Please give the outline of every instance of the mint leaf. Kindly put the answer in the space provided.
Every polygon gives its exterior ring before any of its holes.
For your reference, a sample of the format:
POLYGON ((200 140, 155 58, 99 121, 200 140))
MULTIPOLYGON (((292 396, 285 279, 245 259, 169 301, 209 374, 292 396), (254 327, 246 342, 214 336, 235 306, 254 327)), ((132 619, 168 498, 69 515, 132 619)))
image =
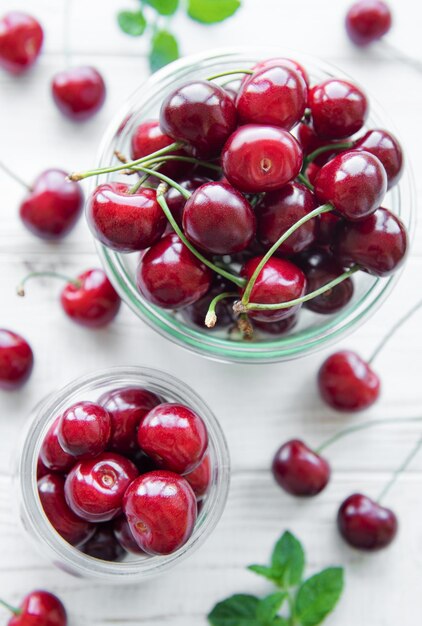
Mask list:
POLYGON ((272 581, 274 580, 274 577, 275 573, 271 567, 260 565, 251 565, 247 567, 251 571, 272 581))
POLYGON ((167 31, 161 30, 156 32, 153 38, 149 58, 149 62, 151 71, 154 72, 169 63, 179 58, 179 49, 177 41, 173 35, 167 31))
POLYGON ((302 626, 316 626, 322 622, 329 613, 333 610, 341 595, 344 583, 343 568, 328 568, 313 576, 304 582, 299 589, 296 599, 295 606, 295 616, 302 626))
POLYGON ((285 587, 289 587, 299 585, 302 579, 305 562, 304 550, 298 539, 287 530, 276 544, 272 555, 271 564, 272 568, 277 574, 280 586, 285 587))
POLYGON ((209 614, 207 619, 212 626, 262 626, 262 622, 259 622, 257 618, 257 610, 260 602, 258 598, 252 595, 236 594, 217 604, 209 614))
POLYGON ((210 24, 220 22, 232 16, 239 8, 241 4, 241 0, 188 0, 188 15, 194 20, 206 24, 210 24))
POLYGON ((140 36, 144 33, 147 23, 146 19, 141 11, 131 12, 133 11, 120 11, 117 16, 119 27, 120 25, 121 30, 127 34, 135 37, 140 36))
POLYGON ((284 592, 279 592, 270 595, 260 600, 256 611, 256 615, 259 620, 264 624, 273 624, 274 620, 282 605, 287 598, 288 594, 284 592))
POLYGON ((176 12, 179 6, 179 0, 145 0, 147 4, 156 10, 159 14, 167 16, 172 15, 176 12))

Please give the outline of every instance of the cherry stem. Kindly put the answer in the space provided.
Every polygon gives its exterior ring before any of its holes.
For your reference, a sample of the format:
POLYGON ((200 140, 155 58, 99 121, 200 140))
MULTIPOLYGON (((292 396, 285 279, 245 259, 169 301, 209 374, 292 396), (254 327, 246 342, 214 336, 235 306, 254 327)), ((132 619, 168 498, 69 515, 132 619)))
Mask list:
POLYGON ((422 447, 422 436, 416 444, 410 453, 406 457, 399 467, 395 471, 389 481, 383 489, 377 499, 377 502, 380 503, 396 482, 400 475, 405 471, 412 461, 416 456, 422 447))
MULTIPOLYGON (((173 180, 167 176, 156 170, 141 166, 137 166, 135 169, 138 171, 142 171, 150 176, 154 176, 158 178, 163 182, 170 186, 174 187, 187 201, 193 195, 187 190, 173 180)), ((157 197, 158 195, 158 188, 157 190, 157 197)))
POLYGON ((31 186, 22 179, 14 172, 10 169, 2 162, 0 162, 0 169, 1 169, 10 177, 17 182, 20 186, 24 187, 24 188, 29 191, 33 191, 32 190, 31 186))
POLYGON ((17 616, 21 614, 22 612, 21 610, 13 606, 1 599, 0 600, 0 604, 12 613, 17 616))
POLYGON ((236 74, 247 74, 251 75, 254 73, 253 70, 247 69, 236 69, 234 70, 230 70, 212 75, 205 80, 210 81, 211 81, 219 78, 236 74))
POLYGON ((303 173, 299 173, 297 177, 298 180, 303 184, 311 191, 315 190, 314 189, 314 187, 310 182, 307 177, 303 173))
POLYGON ((166 156, 165 160, 161 159, 158 157, 148 160, 148 166, 153 163, 155 163, 158 161, 164 162, 173 161, 178 161, 190 163, 200 166, 208 168, 221 173, 222 168, 216 164, 210 163, 206 161, 200 160, 193 157, 188 157, 180 155, 170 155, 166 156))
POLYGON ((209 328, 213 328, 216 324, 218 319, 215 310, 218 303, 223 300, 227 298, 238 298, 238 293, 232 292, 222 292, 212 299, 209 306, 205 319, 205 326, 209 328))
POLYGON ((42 272, 33 272, 27 275, 22 281, 17 288, 17 295, 21 296, 21 297, 25 296, 25 286, 28 281, 34 278, 44 277, 55 278, 66 281, 65 282, 73 285, 77 288, 81 288, 81 282, 66 275, 58 272, 48 271, 42 272))
POLYGON ((322 146, 316 149, 307 156, 304 160, 303 169, 306 170, 307 166, 313 161, 320 155, 332 151, 338 151, 350 149, 354 147, 354 142, 343 142, 340 143, 322 146))
POLYGON ((271 257, 284 242, 299 228, 304 224, 314 218, 324 213, 327 213, 333 210, 332 206, 328 204, 319 207, 310 212, 298 221, 291 227, 274 243, 261 260, 251 277, 245 289, 242 299, 242 303, 245 307, 248 305, 250 296, 253 288, 258 277, 265 265, 271 257))
MULTIPOLYGON (((144 175, 140 177, 136 183, 129 190, 129 194, 135 194, 150 177, 150 175, 146 173, 144 175)), ((164 163, 164 161, 159 161, 159 162, 152 166, 151 169, 155 171, 159 169, 160 165, 164 163)))
POLYGON ((384 39, 377 44, 383 47, 389 54, 397 58, 401 62, 410 66, 419 72, 422 72, 422 60, 414 58, 396 47, 389 41, 384 39))

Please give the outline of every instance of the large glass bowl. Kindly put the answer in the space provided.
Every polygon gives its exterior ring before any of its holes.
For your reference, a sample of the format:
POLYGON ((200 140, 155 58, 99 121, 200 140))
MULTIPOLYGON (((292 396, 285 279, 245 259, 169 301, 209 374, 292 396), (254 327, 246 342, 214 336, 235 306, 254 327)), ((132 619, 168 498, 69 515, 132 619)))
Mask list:
MULTIPOLYGON (((321 315, 302 309, 298 325, 285 336, 275 337, 260 335, 253 341, 234 340, 218 331, 210 331, 189 325, 181 316, 154 306, 143 298, 136 287, 135 276, 138 254, 122 255, 98 244, 98 250, 108 276, 123 299, 140 318, 162 335, 181 346, 207 357, 223 361, 247 363, 269 363, 301 357, 333 343, 353 330, 377 310, 397 282, 400 272, 391 277, 378 279, 362 272, 354 276, 355 290, 352 300, 342 311, 332 315, 321 315)), ((249 68, 262 59, 277 56, 287 56, 295 58, 306 67, 313 83, 335 76, 349 78, 336 68, 320 60, 276 48, 258 49, 220 51, 187 57, 169 65, 153 75, 139 87, 108 128, 102 143, 98 167, 106 167, 115 162, 114 151, 130 154, 130 138, 137 125, 144 120, 157 118, 163 98, 178 85, 194 79, 201 79, 230 69, 249 68)), ((413 184, 408 162, 402 180, 387 195, 384 205, 400 217, 411 235, 413 231, 413 184)), ((369 94, 370 112, 366 128, 384 128, 395 131, 385 114, 369 94)), ((105 181, 104 176, 94 182, 105 181)), ((117 175, 109 175, 110 180, 117 175)))

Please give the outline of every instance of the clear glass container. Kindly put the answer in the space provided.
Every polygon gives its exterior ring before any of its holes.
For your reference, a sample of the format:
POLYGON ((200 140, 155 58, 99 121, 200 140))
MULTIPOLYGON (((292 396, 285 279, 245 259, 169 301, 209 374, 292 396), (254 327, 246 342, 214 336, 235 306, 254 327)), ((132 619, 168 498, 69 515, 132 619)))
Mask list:
MULTIPOLYGON (((348 305, 334 315, 321 315, 302 309, 298 325, 286 335, 278 337, 260 334, 252 341, 235 340, 218 331, 203 330, 186 322, 179 314, 156 307, 142 297, 135 284, 135 271, 138 260, 138 254, 122 255, 98 244, 99 253, 108 276, 123 299, 139 317, 162 335, 179 345, 202 355, 223 361, 247 363, 269 363, 301 357, 335 342, 353 330, 374 313, 391 292, 399 277, 400 271, 388 278, 376 278, 361 271, 353 277, 355 288, 354 296, 348 305)), ((137 125, 146 119, 157 118, 162 100, 172 90, 182 83, 195 79, 203 79, 214 74, 238 68, 249 68, 260 60, 277 56, 286 56, 298 60, 308 70, 312 84, 331 77, 351 78, 336 68, 318 59, 277 48, 252 48, 245 50, 230 50, 187 57, 168 66, 153 75, 139 87, 108 128, 101 146, 98 167, 106 167, 115 162, 114 151, 118 150, 124 154, 130 154, 130 138, 137 125)), ((383 204, 401 218, 411 236, 414 229, 414 199, 413 180, 407 163, 400 183, 389 192, 383 204)), ((397 134, 382 109, 369 93, 370 113, 365 128, 384 128, 397 134)), ((103 176, 94 181, 96 185, 107 178, 103 176)), ((118 178, 115 174, 109 176, 109 180, 118 178)), ((220 82, 227 82, 231 77, 226 77, 220 82)))
POLYGON ((187 557, 203 543, 214 529, 223 512, 228 495, 230 475, 229 452, 223 432, 216 418, 210 409, 192 389, 179 380, 161 371, 139 367, 123 368, 119 367, 101 371, 79 379, 50 395, 33 410, 20 447, 14 477, 14 490, 18 495, 18 514, 24 529, 43 555, 59 568, 75 576, 100 580, 107 583, 131 583, 148 579, 168 570, 187 557), (167 556, 140 557, 132 555, 122 562, 108 562, 85 555, 65 541, 55 530, 45 515, 37 492, 37 461, 42 443, 48 430, 55 418, 74 402, 82 400, 96 401, 105 391, 127 386, 136 386, 148 389, 166 400, 186 404, 201 415, 208 429, 211 466, 211 482, 208 494, 203 501, 194 531, 188 542, 176 552, 167 556))

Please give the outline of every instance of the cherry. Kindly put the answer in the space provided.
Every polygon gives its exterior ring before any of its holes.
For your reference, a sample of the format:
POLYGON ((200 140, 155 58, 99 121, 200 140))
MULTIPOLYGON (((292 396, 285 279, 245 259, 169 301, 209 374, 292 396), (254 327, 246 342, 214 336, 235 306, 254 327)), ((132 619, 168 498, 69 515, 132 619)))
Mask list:
POLYGON ((13 610, 14 616, 8 621, 8 626, 67 626, 67 615, 64 606, 58 597, 46 591, 40 590, 32 592, 25 597, 19 609, 13 610))
MULTIPOLYGON (((262 202, 257 207, 257 237, 267 250, 292 226, 300 219, 316 208, 317 204, 314 195, 304 185, 292 182, 280 189, 266 194, 262 202)), ((277 250, 275 254, 282 256, 291 256, 300 252, 310 246, 315 241, 318 225, 318 221, 314 219, 307 222, 292 234, 277 250)))
POLYGON ((398 528, 398 522, 396 516, 392 510, 382 506, 367 496, 356 493, 347 498, 342 504, 338 512, 337 521, 338 528, 341 535, 346 542, 353 547, 361 550, 370 551, 378 550, 388 546, 395 538, 398 528))
POLYGON ((137 432, 139 424, 143 417, 153 408, 161 402, 159 397, 146 389, 139 387, 124 387, 105 392, 99 399, 98 403, 104 407, 110 416, 111 420, 112 431, 110 440, 108 444, 108 449, 123 455, 132 454, 138 450, 137 441, 137 432))
POLYGON ((318 494, 325 488, 329 481, 331 472, 329 464, 324 458, 312 450, 302 440, 294 439, 283 444, 276 453, 273 460, 272 469, 273 475, 277 483, 287 492, 296 496, 314 496, 318 494))
POLYGON ((297 137, 305 156, 324 146, 332 145, 333 150, 328 151, 316 156, 313 162, 320 167, 326 163, 331 158, 337 154, 336 145, 338 145, 339 141, 328 141, 318 136, 311 124, 302 123, 298 125, 297 133, 297 137))
POLYGON ((371 153, 377 157, 383 165, 387 175, 387 188, 390 189, 399 182, 403 169, 403 155, 401 147, 397 139, 390 133, 381 129, 374 129, 369 131, 362 137, 354 142, 354 150, 361 150, 371 153))
POLYGON ((280 127, 288 131, 299 122, 304 113, 307 100, 307 86, 301 75, 293 69, 285 66, 272 65, 256 71, 244 81, 237 97, 236 106, 241 123, 267 124, 280 127))
POLYGON ((79 547, 85 543, 95 533, 95 525, 88 523, 77 516, 68 506, 65 499, 64 490, 65 480, 63 476, 56 474, 47 474, 38 481, 38 492, 41 504, 46 515, 50 523, 63 539, 75 547, 79 547))
POLYGON ((365 46, 375 41, 380 39, 390 30, 392 23, 392 17, 391 12, 387 4, 381 0, 360 0, 351 6, 347 14, 345 23, 347 33, 352 42, 359 46, 365 46))
POLYGON ((251 206, 244 196, 227 183, 217 182, 209 182, 198 188, 186 203, 183 214, 183 229, 189 240, 197 247, 210 254, 225 255, 239 252, 247 248, 255 237, 256 223, 255 216, 251 206))
POLYGON ((38 457, 37 462, 37 469, 36 474, 37 480, 41 479, 45 476, 50 473, 50 469, 46 467, 40 457, 38 457))
MULTIPOLYGON (((173 143, 173 139, 161 131, 159 120, 147 120, 138 125, 133 134, 131 140, 131 156, 133 161, 142 158, 169 146, 173 143)), ((160 166, 159 171, 171 178, 177 178, 185 164, 177 161, 170 161, 160 166)), ((184 150, 178 150, 171 153, 173 155, 184 155, 184 150)))
POLYGON ((320 169, 315 180, 315 194, 320 202, 332 204, 337 212, 348 220, 355 221, 366 217, 375 211, 380 205, 385 195, 387 188, 387 178, 385 170, 380 160, 370 152, 356 151, 349 151, 336 156, 320 169))
POLYGON ((47 467, 50 471, 67 473, 72 468, 75 463, 75 458, 64 451, 59 442, 58 435, 60 417, 57 417, 50 427, 43 441, 40 451, 40 458, 44 466, 47 467))
POLYGON ((34 358, 32 350, 29 344, 22 336, 12 331, 5 329, 0 329, 0 389, 7 390, 14 390, 19 388, 25 384, 29 378, 33 368, 34 358))
POLYGON ((206 454, 198 466, 193 471, 188 473, 184 477, 193 489, 197 500, 202 500, 206 495, 211 484, 212 476, 211 460, 209 454, 206 454))
MULTIPOLYGON (((254 285, 250 295, 250 301, 263 304, 274 304, 286 302, 301 297, 305 294, 306 286, 306 278, 302 271, 295 265, 289 261, 282 259, 271 257, 267 262, 261 271, 254 285)), ((283 309, 273 310, 252 310, 248 311, 248 315, 251 319, 264 322, 277 322, 292 315, 299 310, 300 305, 283 309)), ((254 257, 245 263, 240 274, 248 280, 250 279, 261 260, 261 257, 254 257)))
POLYGON ((380 208, 364 220, 354 223, 342 222, 337 229, 334 244, 334 251, 345 265, 356 263, 371 274, 382 277, 392 274, 403 264, 408 248, 408 237, 406 229, 400 219, 385 208, 380 208))
POLYGON ((126 517, 123 515, 113 521, 113 530, 115 538, 125 551, 134 554, 145 554, 143 550, 137 544, 133 535, 126 517))
MULTIPOLYGON (((307 166, 305 171, 305 175, 308 179, 311 184, 315 186, 315 183, 316 177, 320 169, 320 167, 314 162, 310 162, 307 166)), ((319 217, 321 217, 326 214, 323 214, 319 217)))
POLYGON ((83 546, 82 551, 88 556, 105 561, 114 562, 122 561, 126 555, 126 551, 115 536, 112 524, 102 524, 97 526, 96 532, 90 540, 83 546))
POLYGON ((146 249, 158 241, 164 232, 167 222, 164 214, 157 201, 155 189, 141 188, 136 193, 130 194, 130 185, 123 183, 115 182, 100 184, 90 196, 87 201, 86 212, 87 221, 93 235, 104 245, 114 250, 127 253, 146 249))
POLYGON ((324 361, 318 373, 318 386, 322 399, 330 406, 339 411, 355 412, 367 409, 376 402, 380 394, 380 381, 378 377, 368 364, 356 353, 348 350, 344 350, 333 354, 324 361))
POLYGON ((74 466, 66 478, 65 487, 65 494, 67 503, 76 515, 89 522, 106 522, 116 517, 121 513, 123 496, 130 483, 138 476, 138 472, 134 464, 123 456, 107 451, 94 459, 81 461, 74 466))
POLYGON ((347 81, 338 79, 329 79, 311 88, 309 95, 309 105, 311 112, 313 126, 317 135, 326 139, 339 139, 349 137, 361 129, 365 122, 368 112, 368 102, 363 92, 355 85, 347 81))
POLYGON ((105 100, 106 92, 106 87, 103 79, 100 73, 94 67, 73 67, 58 72, 53 78, 51 86, 53 99, 60 111, 66 116, 75 121, 84 121, 96 114, 102 106, 105 100))
POLYGON ((162 470, 149 473, 141 476, 132 483, 126 492, 124 499, 124 510, 134 537, 140 548, 148 554, 155 555, 166 555, 174 552, 183 546, 188 540, 192 534, 197 516, 197 506, 194 492, 188 482, 182 477, 172 472, 162 470))
POLYGON ((206 427, 201 417, 191 409, 183 405, 175 403, 163 403, 152 409, 143 419, 138 430, 138 443, 141 449, 161 468, 181 474, 185 474, 194 470, 202 460, 208 445, 208 436, 206 427))
POLYGON ((332 244, 334 240, 336 231, 341 220, 339 216, 331 212, 327 212, 329 213, 324 213, 319 216, 318 224, 317 237, 317 243, 324 246, 327 246, 332 244))
POLYGON ((31 187, 29 195, 25 198, 20 207, 20 217, 25 226, 34 234, 42 239, 51 240, 61 239, 73 229, 81 213, 84 200, 83 192, 79 184, 68 180, 66 172, 58 169, 48 169, 40 174, 31 187))
POLYGON ((61 446, 65 451, 74 456, 83 459, 97 456, 106 449, 108 443, 111 435, 111 419, 109 414, 102 406, 89 402, 79 402, 74 404, 65 411, 60 419, 58 433, 59 442, 61 446))
MULTIPOLYGON (((208 311, 211 301, 218 295, 223 292, 222 286, 217 283, 201 298, 189 306, 182 309, 182 315, 185 320, 203 329, 206 315, 208 311)), ((220 329, 226 327, 233 323, 234 319, 232 304, 229 300, 222 300, 217 305, 215 310, 218 320, 218 324, 213 328, 220 329)))
POLYGON ((141 260, 137 270, 136 280, 139 291, 147 300, 163 308, 180 308, 192 304, 206 293, 211 285, 212 275, 211 271, 194 256, 183 243, 176 234, 168 234, 148 250, 141 260))
MULTIPOLYGON (((178 225, 182 228, 182 220, 184 208, 187 201, 179 191, 174 187, 170 187, 166 194, 166 198, 167 204, 178 225)), ((209 178, 202 176, 192 176, 179 181, 179 185, 191 193, 195 191, 204 184, 210 182, 209 178)))
POLYGON ((239 128, 230 136, 223 149, 222 156, 222 164, 224 173, 228 181, 235 187, 241 191, 255 193, 270 191, 279 189, 292 180, 299 174, 302 164, 302 152, 298 142, 290 133, 278 127, 252 124, 248 124, 239 128))
MULTIPOLYGON (((265 69, 276 66, 281 67, 288 68, 293 70, 300 75, 307 86, 309 86, 309 78, 308 74, 303 66, 296 61, 289 58, 280 57, 278 58, 274 58, 266 59, 256 64, 252 69, 254 72, 258 72, 263 69, 265 69)), ((244 78, 247 80, 247 77, 244 78)))
POLYGON ((281 320, 273 322, 265 322, 258 320, 254 320, 254 327, 258 328, 261 331, 273 335, 284 335, 290 330, 298 323, 299 317, 298 313, 294 313, 294 314, 281 320))
POLYGON ((12 74, 21 74, 32 66, 37 59, 40 53, 43 41, 43 31, 41 26, 35 18, 25 13, 14 11, 6 14, 0 19, 0 66, 12 74))
POLYGON ((165 98, 160 110, 160 125, 163 132, 176 140, 186 142, 192 146, 197 156, 206 157, 217 155, 236 126, 236 109, 230 96, 223 88, 210 81, 199 81, 190 82, 177 88, 165 98))
POLYGON ((77 277, 76 282, 69 282, 62 291, 61 296, 61 304, 67 316, 80 325, 90 328, 101 328, 109 324, 116 316, 120 308, 121 300, 102 269, 91 269, 82 273, 77 277))

